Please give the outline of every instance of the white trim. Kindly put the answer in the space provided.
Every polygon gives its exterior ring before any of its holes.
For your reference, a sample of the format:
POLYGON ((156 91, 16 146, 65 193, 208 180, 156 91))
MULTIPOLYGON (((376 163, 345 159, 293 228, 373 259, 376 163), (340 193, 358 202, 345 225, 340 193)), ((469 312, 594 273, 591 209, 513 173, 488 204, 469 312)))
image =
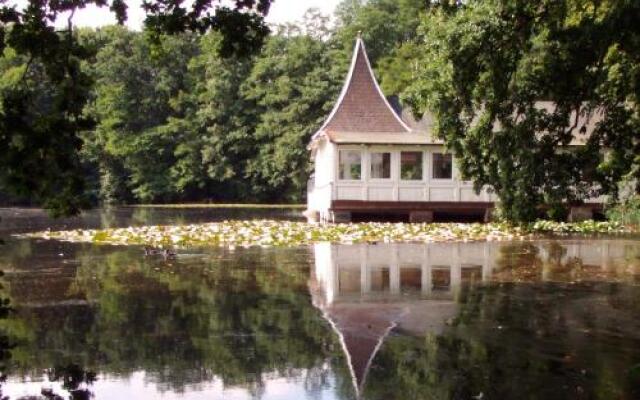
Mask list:
POLYGON ((373 81, 375 87, 379 95, 382 99, 384 103, 392 114, 405 130, 407 132, 411 132, 411 130, 395 111, 391 106, 381 89, 374 74, 362 39, 359 36, 356 41, 349 71, 341 92, 339 97, 331 112, 321 127, 311 138, 312 142, 324 133, 324 131, 340 108, 349 89, 355 68, 359 52, 361 46, 368 71, 373 81))

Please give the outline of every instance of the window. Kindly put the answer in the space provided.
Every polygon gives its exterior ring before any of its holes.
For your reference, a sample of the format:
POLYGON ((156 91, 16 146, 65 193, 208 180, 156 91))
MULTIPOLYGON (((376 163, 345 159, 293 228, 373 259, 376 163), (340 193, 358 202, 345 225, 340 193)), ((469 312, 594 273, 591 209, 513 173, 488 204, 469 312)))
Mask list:
POLYGON ((389 179, 391 176, 391 153, 385 152, 381 152, 377 153, 371 153, 371 179, 389 179))
POLYGON ((433 179, 452 179, 452 154, 433 153, 433 179))
POLYGON ((339 150, 339 179, 344 180, 361 180, 361 152, 353 150, 339 150))
POLYGON ((435 290, 449 290, 451 285, 451 274, 450 267, 446 266, 433 266, 431 276, 432 288, 435 290))
POLYGON ((402 181, 403 180, 422 180, 423 172, 422 173, 423 167, 423 152, 401 152, 400 171, 402 181))

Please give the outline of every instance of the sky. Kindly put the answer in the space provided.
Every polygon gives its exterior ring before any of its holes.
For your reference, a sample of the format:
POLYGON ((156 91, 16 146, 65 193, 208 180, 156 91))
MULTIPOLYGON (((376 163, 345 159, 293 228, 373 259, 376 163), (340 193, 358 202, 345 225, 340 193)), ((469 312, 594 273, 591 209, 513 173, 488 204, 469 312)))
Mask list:
MULTIPOLYGON (((289 22, 294 23, 300 20, 307 9, 314 7, 320 9, 323 14, 331 15, 340 0, 275 0, 272 4, 270 12, 267 18, 267 22, 272 23, 280 23, 289 22)), ((77 11, 73 20, 75 25, 89 27, 97 27, 116 23, 114 15, 106 8, 89 7, 85 9, 77 11)), ((128 18, 127 25, 133 29, 140 29, 144 18, 144 13, 140 8, 141 0, 127 0, 128 7, 128 18)), ((19 8, 23 7, 27 2, 26 0, 9 1, 10 4, 17 4, 19 8)), ((61 18, 58 22, 63 25, 67 19, 61 18)))

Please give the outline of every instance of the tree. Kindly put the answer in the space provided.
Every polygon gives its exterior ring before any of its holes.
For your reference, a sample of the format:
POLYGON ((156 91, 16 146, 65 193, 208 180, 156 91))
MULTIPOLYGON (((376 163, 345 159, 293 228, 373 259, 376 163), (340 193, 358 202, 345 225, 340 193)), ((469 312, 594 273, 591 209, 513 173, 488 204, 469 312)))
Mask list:
POLYGON ((423 0, 373 0, 366 2, 355 0, 343 0, 336 9, 336 16, 338 28, 335 35, 338 42, 342 44, 348 53, 352 51, 355 38, 360 31, 367 48, 367 52, 373 66, 378 74, 381 85, 386 95, 396 95, 403 91, 413 77, 415 70, 411 65, 413 60, 407 60, 417 58, 414 41, 417 35, 417 28, 420 23, 421 15, 427 11, 430 3, 423 0))
POLYGON ((97 122, 96 130, 86 136, 86 147, 100 169, 103 200, 118 200, 118 193, 130 190, 136 200, 147 202, 170 200, 175 192, 170 170, 175 162, 175 150, 183 140, 183 131, 168 130, 163 126, 173 117, 180 117, 180 112, 173 104, 175 99, 187 90, 188 64, 198 50, 197 42, 192 35, 184 34, 160 37, 155 46, 150 46, 143 34, 117 27, 113 27, 97 33, 109 38, 97 53, 96 60, 92 67, 95 77, 95 99, 90 108, 90 113, 97 122))
MULTIPOLYGON (((86 54, 83 49, 67 36, 52 35, 47 38, 49 42, 38 57, 26 55, 21 46, 30 46, 30 44, 12 42, 12 47, 4 50, 5 69, 0 92, 0 178, 0 187, 23 197, 33 196, 56 215, 73 213, 87 204, 84 194, 82 170, 79 154, 81 143, 77 133, 90 127, 92 122, 83 116, 83 106, 88 100, 91 83, 89 77, 81 70, 80 61, 86 54)), ((28 42, 37 38, 22 38, 28 42)), ((15 25, 9 33, 19 29, 15 25)))
POLYGON ((223 59, 218 55, 222 37, 217 34, 210 34, 202 37, 199 43, 200 51, 189 63, 190 88, 177 102, 178 107, 184 109, 182 118, 170 118, 164 129, 183 133, 183 138, 175 150, 176 163, 171 167, 171 175, 178 193, 198 192, 214 200, 234 200, 252 191, 244 178, 245 165, 248 159, 255 156, 252 134, 257 116, 252 108, 244 99, 240 91, 241 86, 249 74, 253 63, 253 58, 243 57, 230 57, 223 59))
MULTIPOLYGON (((83 195, 85 190, 79 153, 82 142, 79 138, 80 132, 90 130, 93 122, 82 114, 89 99, 90 80, 80 67, 82 61, 92 56, 87 49, 78 43, 71 18, 75 10, 91 5, 110 7, 121 24, 126 18, 127 4, 122 0, 103 1, 87 0, 67 2, 53 1, 30 1, 23 11, 7 4, 5 0, 0 0, 0 52, 8 46, 19 56, 27 59, 22 78, 13 80, 14 85, 3 89, 0 99, 0 152, 4 155, 0 160, 0 186, 23 195, 33 195, 55 214, 73 214, 87 204, 83 195), (57 32, 52 23, 62 16, 69 16, 66 30, 57 32), (36 64, 43 79, 29 79, 36 64), (33 84, 44 82, 52 89, 45 93, 43 87, 33 84), (39 107, 46 99, 48 107, 39 107)), ((226 54, 251 54, 259 48, 268 30, 261 17, 268 12, 271 0, 236 0, 233 8, 222 6, 215 0, 197 0, 187 7, 180 0, 144 1, 143 7, 147 13, 146 25, 152 39, 158 42, 164 33, 219 31, 222 35, 221 53, 226 54)))
POLYGON ((558 217, 563 206, 589 195, 604 193, 617 197, 619 181, 626 176, 638 178, 639 130, 638 97, 640 86, 640 28, 636 22, 640 16, 640 6, 637 2, 576 0, 532 2, 520 0, 471 1, 445 10, 436 7, 421 23, 421 42, 422 54, 418 78, 404 96, 418 114, 430 109, 435 117, 437 134, 457 156, 462 174, 467 179, 473 179, 477 190, 486 185, 497 193, 504 217, 513 221, 528 221, 537 218, 540 206, 549 206, 551 217, 558 217), (575 137, 585 140, 586 146, 570 146, 575 137), (585 134, 592 126, 594 130, 587 138, 585 134))
POLYGON ((257 194, 266 198, 275 198, 300 202, 310 171, 310 160, 306 147, 312 135, 321 125, 337 96, 347 61, 342 52, 331 52, 330 44, 305 35, 288 38, 275 36, 270 38, 261 54, 256 60, 251 73, 242 88, 243 95, 247 101, 252 103, 258 118, 254 135, 256 155, 247 164, 247 173, 257 194))

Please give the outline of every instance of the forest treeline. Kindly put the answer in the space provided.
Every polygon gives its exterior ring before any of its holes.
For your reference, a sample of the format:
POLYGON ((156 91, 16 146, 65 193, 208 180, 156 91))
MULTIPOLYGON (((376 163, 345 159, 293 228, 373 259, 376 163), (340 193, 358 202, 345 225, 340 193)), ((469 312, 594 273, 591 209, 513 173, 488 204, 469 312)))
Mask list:
MULTIPOLYGON (((197 201, 228 202, 300 202, 304 200, 307 179, 310 172, 310 157, 306 147, 311 136, 330 112, 345 77, 357 32, 362 31, 372 59, 388 94, 396 93, 403 84, 403 72, 394 71, 397 56, 415 35, 424 3, 418 0, 381 0, 366 2, 345 0, 337 9, 333 20, 311 8, 300 23, 273 27, 260 52, 250 56, 220 57, 221 36, 216 32, 200 35, 187 33, 150 38, 146 31, 133 31, 121 26, 76 30, 77 42, 90 54, 81 64, 88 78, 76 91, 85 93, 90 98, 82 114, 91 128, 81 134, 82 143, 78 143, 85 175, 86 193, 92 203, 155 203, 197 201)), ((28 59, 19 56, 8 47, 0 61, 1 89, 27 79, 37 99, 25 113, 25 119, 45 115, 55 101, 44 70, 31 64, 25 74, 28 59)), ((5 202, 12 199, 4 194, 5 202)))
MULTIPOLYGON (((386 96, 395 95, 417 115, 430 111, 434 132, 458 160, 456 166, 465 180, 473 181, 476 189, 489 188, 500 200, 497 206, 503 219, 525 223, 538 218, 542 209, 551 219, 564 219, 569 205, 603 195, 612 203, 640 194, 640 3, 625 1, 573 0, 531 2, 526 0, 342 0, 332 20, 311 9, 300 23, 272 27, 267 37, 249 37, 249 47, 231 51, 237 32, 168 27, 153 30, 154 23, 174 20, 150 16, 151 27, 138 33, 119 27, 51 31, 45 20, 43 27, 31 21, 41 17, 38 6, 3 33, 5 46, 0 63, 0 193, 13 192, 37 201, 56 215, 72 214, 88 204, 111 203, 218 202, 303 202, 311 164, 306 146, 333 106, 345 77, 356 36, 361 31, 376 75, 386 96)), ((241 21, 229 20, 233 28, 247 27, 241 21)))

